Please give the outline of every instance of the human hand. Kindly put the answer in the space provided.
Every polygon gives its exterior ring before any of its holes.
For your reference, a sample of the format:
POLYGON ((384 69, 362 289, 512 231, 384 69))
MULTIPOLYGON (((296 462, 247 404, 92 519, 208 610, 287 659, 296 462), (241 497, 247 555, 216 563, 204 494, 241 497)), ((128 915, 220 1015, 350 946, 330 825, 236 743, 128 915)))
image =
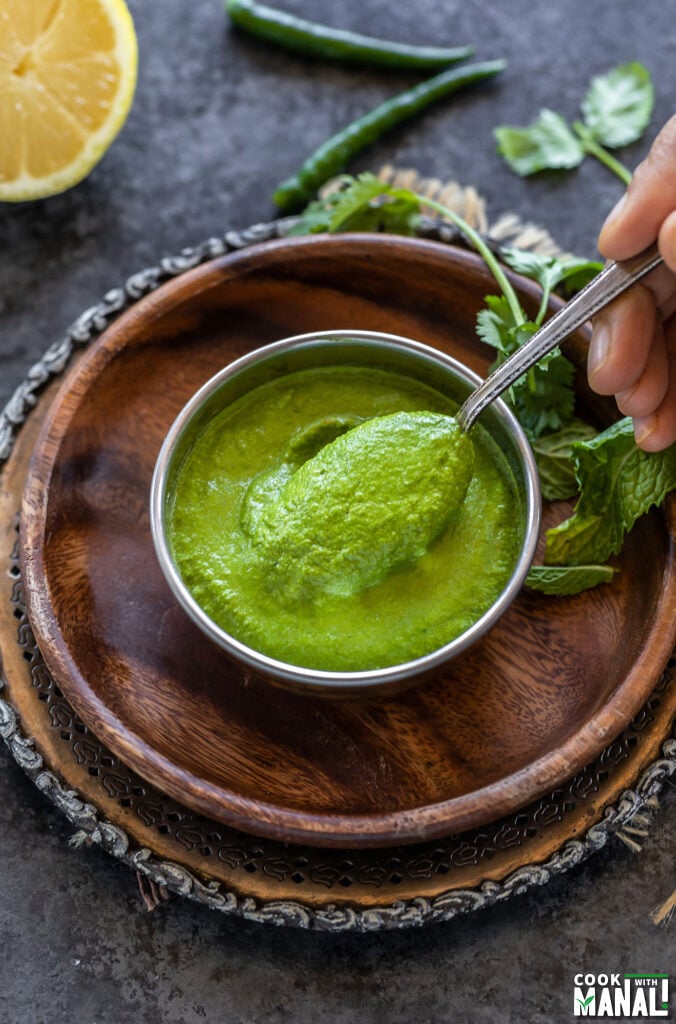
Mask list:
POLYGON ((659 451, 676 441, 676 114, 659 133, 645 161, 639 165, 625 194, 608 217, 599 236, 598 247, 606 259, 621 260, 635 255, 656 239, 665 264, 616 300, 595 317, 588 359, 588 374, 591 387, 599 394, 614 395, 620 412, 633 418, 636 443, 646 451, 659 451))

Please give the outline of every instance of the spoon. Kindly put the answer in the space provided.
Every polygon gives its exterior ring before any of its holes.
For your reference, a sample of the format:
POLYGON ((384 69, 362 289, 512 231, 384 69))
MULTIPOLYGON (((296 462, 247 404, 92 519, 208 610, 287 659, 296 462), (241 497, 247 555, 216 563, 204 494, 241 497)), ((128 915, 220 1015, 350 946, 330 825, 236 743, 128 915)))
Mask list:
POLYGON ((635 283, 664 262, 655 243, 635 256, 623 261, 609 262, 595 278, 560 309, 556 314, 470 394, 456 415, 456 420, 463 431, 469 431, 477 418, 485 408, 539 360, 589 319, 635 283))

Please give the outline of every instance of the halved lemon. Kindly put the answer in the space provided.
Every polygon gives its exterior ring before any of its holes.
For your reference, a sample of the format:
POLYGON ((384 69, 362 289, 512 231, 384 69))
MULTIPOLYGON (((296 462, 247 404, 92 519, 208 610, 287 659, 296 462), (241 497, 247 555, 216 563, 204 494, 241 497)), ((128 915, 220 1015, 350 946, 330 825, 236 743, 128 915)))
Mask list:
POLYGON ((83 179, 105 153, 126 119, 133 98, 137 68, 137 41, 131 16, 123 0, 0 0, 0 201, 24 201, 63 192, 83 179))

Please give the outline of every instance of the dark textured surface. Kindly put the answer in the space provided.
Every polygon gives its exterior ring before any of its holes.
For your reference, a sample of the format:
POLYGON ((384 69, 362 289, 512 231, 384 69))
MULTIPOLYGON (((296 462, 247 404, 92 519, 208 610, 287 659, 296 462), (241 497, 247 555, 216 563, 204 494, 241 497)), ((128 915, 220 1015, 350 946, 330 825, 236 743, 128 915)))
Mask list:
MULTIPOLYGON (((242 923, 178 900, 147 916, 130 872, 93 847, 74 851, 65 844, 71 830, 0 747, 0 861, 3 870, 0 891, 0 1023, 158 1024, 296 1022, 392 1024, 501 1021, 562 1022, 572 1019, 572 978, 576 972, 667 970, 674 961, 676 934, 654 928, 648 913, 673 890, 674 798, 668 793, 642 853, 636 856, 618 842, 569 875, 498 908, 424 931, 366 937, 307 934, 242 923)), ((0 209, 0 403, 7 399, 32 362, 79 312, 135 269, 212 234, 272 216, 269 193, 317 143, 350 118, 413 81, 410 76, 330 68, 279 53, 229 32, 218 0, 167 0, 155 5, 132 2, 141 47, 139 88, 132 112, 122 135, 86 183, 58 198, 0 209)), ((414 1, 408 4, 287 0, 289 8, 333 23, 420 41, 475 42, 478 59, 507 56, 511 66, 494 85, 458 96, 372 147, 354 166, 375 168, 386 161, 479 186, 493 216, 507 209, 545 225, 564 246, 592 256, 598 227, 621 190, 619 183, 591 160, 574 174, 521 181, 495 157, 490 129, 501 122, 525 123, 546 105, 574 117, 589 74, 630 59, 644 60, 655 76, 657 107, 647 139, 623 155, 634 165, 672 109, 676 80, 676 21, 668 3, 611 0, 541 4, 414 1)))

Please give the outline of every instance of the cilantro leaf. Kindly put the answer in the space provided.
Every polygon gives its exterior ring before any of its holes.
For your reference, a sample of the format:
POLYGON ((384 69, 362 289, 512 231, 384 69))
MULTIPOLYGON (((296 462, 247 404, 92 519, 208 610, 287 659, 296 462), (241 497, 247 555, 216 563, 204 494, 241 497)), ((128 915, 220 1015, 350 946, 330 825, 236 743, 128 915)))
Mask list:
POLYGON ((573 295, 584 287, 603 270, 604 264, 600 261, 591 261, 572 258, 563 261, 561 278, 557 285, 561 284, 566 295, 573 295))
MULTIPOLYGON (((476 331, 483 340, 498 350, 497 365, 524 343, 541 324, 546 313, 551 292, 558 285, 567 281, 586 283, 600 269, 600 264, 571 257, 550 257, 512 247, 506 247, 500 252, 506 263, 514 270, 538 282, 543 290, 539 309, 535 320, 517 326, 505 301, 496 297, 487 297, 487 308, 478 314, 476 331)), ((564 428, 573 418, 575 399, 573 388, 574 368, 557 347, 510 388, 507 398, 532 442, 544 434, 564 428)), ((545 498, 566 497, 576 493, 572 465, 564 487, 566 493, 561 495, 561 476, 549 489, 545 480, 545 498)), ((591 429, 585 428, 585 432, 568 441, 589 438, 591 429)))
POLYGON ((580 142, 573 133, 564 118, 551 110, 542 109, 539 118, 528 127, 500 126, 493 131, 498 144, 498 150, 517 174, 525 176, 547 169, 568 169, 578 166, 584 158, 584 150, 580 142))
POLYGON ((356 179, 352 179, 353 185, 339 193, 333 207, 329 231, 334 232, 357 230, 386 230, 393 233, 412 234, 416 229, 420 212, 420 201, 416 194, 407 189, 394 188, 366 171, 356 179))
POLYGON ((499 150, 516 173, 526 176, 545 169, 576 168, 587 154, 594 156, 626 184, 631 181, 631 172, 607 150, 627 144, 640 138, 650 119, 654 100, 653 88, 649 71, 637 61, 613 69, 592 79, 582 103, 584 122, 574 121, 571 127, 561 115, 547 109, 540 110, 539 118, 528 127, 502 126, 494 130, 499 150))
POLYGON ((389 187, 373 175, 367 172, 355 178, 344 176, 340 179, 342 186, 338 191, 332 194, 332 201, 330 231, 339 231, 343 223, 369 209, 371 201, 385 194, 389 187))
POLYGON ((543 286, 552 279, 555 285, 560 278, 559 267, 563 262, 556 257, 547 256, 531 251, 509 246, 501 248, 501 256, 513 270, 538 282, 543 286))
MULTIPOLYGON (((416 195, 405 189, 398 189, 388 194, 386 200, 378 204, 373 200, 371 204, 378 216, 377 225, 377 230, 404 235, 414 235, 417 231, 421 215, 420 211, 421 205, 416 195)), ((352 222, 348 230, 357 230, 352 222)))
POLYGON ((292 236, 311 233, 353 231, 387 231, 391 233, 410 235, 415 233, 420 215, 420 198, 408 189, 396 189, 367 172, 355 178, 346 174, 340 178, 337 189, 326 196, 312 202, 306 207, 288 234, 292 236))
POLYGON ((616 569, 607 565, 590 564, 577 566, 532 566, 528 573, 525 583, 527 587, 551 596, 566 596, 573 595, 602 583, 610 582, 616 573, 616 569))
POLYGON ((574 367, 556 348, 544 357, 523 377, 512 386, 514 398, 514 409, 531 442, 544 433, 558 430, 570 422, 573 416, 575 401, 575 396, 573 388, 574 367))
POLYGON ((512 269, 538 282, 543 290, 538 311, 535 318, 535 323, 541 325, 547 311, 550 297, 553 290, 560 281, 563 270, 563 261, 554 257, 548 257, 515 248, 507 247, 503 250, 503 258, 512 269))
POLYGON ((616 148, 639 140, 650 120, 654 101, 654 92, 649 71, 639 62, 630 62, 592 79, 588 91, 581 104, 585 123, 596 140, 607 147, 616 148))
POLYGON ((485 296, 486 307, 478 312, 476 328, 479 338, 485 343, 491 346, 506 357, 517 348, 514 338, 514 331, 516 327, 516 323, 508 302, 503 296, 485 296))
POLYGON ((326 202, 321 200, 314 200, 303 210, 287 233, 289 237, 328 232, 332 212, 326 202))
POLYGON ((572 294, 588 284, 603 268, 603 263, 569 256, 554 257, 542 255, 534 252, 513 247, 502 247, 501 256, 513 270, 539 283, 546 294, 547 302, 550 294, 560 285, 564 283, 566 293, 572 294))
POLYGON ((539 473, 543 498, 550 501, 561 500, 572 497, 577 494, 578 488, 571 454, 572 444, 578 441, 590 439, 596 435, 595 429, 577 418, 559 430, 534 439, 532 445, 539 473))
MULTIPOLYGON (((556 348, 550 352, 507 390, 504 397, 515 413, 531 440, 544 432, 557 430, 572 419, 575 400, 573 389, 574 367, 556 348)), ((539 325, 530 321, 516 325, 511 309, 504 297, 487 296, 485 300, 487 305, 477 316, 477 333, 482 340, 497 350, 498 356, 490 370, 494 369, 503 362, 535 333, 539 325)))
POLYGON ((655 505, 659 505, 669 491, 676 486, 676 444, 661 452, 645 453, 635 445, 631 420, 626 417, 592 439, 574 444, 572 450, 580 494, 573 516, 557 527, 548 531, 545 558, 546 564, 574 564, 601 563, 620 550, 624 536, 638 518, 655 505))

